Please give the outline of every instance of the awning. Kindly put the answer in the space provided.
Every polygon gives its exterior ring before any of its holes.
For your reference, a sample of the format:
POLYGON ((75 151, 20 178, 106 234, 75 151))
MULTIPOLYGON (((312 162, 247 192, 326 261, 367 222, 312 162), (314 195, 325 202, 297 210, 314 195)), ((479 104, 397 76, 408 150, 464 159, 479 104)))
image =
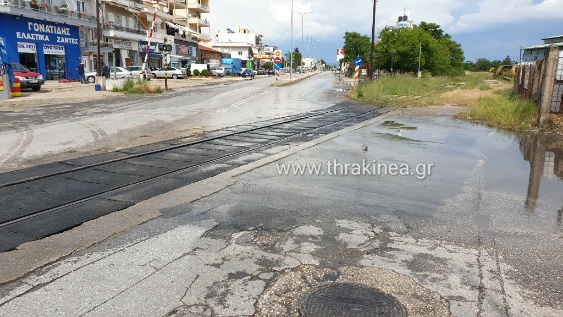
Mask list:
POLYGON ((190 59, 190 56, 184 55, 179 55, 169 54, 169 56, 173 58, 184 59, 190 59))
POLYGON ((180 31, 181 34, 184 33, 195 35, 200 35, 196 32, 195 32, 190 29, 180 25, 175 24, 170 22, 166 22, 168 26, 169 26, 180 31))

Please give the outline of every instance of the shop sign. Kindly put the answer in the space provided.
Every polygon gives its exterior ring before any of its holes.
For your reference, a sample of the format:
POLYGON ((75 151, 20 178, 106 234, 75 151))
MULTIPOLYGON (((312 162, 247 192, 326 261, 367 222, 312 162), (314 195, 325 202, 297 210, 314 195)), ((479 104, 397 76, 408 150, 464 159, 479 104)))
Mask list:
POLYGON ((44 44, 43 46, 44 54, 53 55, 65 55, 65 47, 60 45, 52 45, 44 44))
POLYGON ((178 45, 177 48, 177 54, 180 55, 188 55, 190 50, 189 51, 189 47, 184 45, 178 45))
POLYGON ((34 43, 18 42, 17 43, 18 49, 18 53, 31 53, 35 54, 37 51, 36 46, 34 43))
MULTIPOLYGON (((132 44, 130 40, 122 40, 114 39, 113 42, 113 48, 126 49, 132 49, 132 44)), ((145 48, 146 50, 146 46, 145 44, 145 48)))

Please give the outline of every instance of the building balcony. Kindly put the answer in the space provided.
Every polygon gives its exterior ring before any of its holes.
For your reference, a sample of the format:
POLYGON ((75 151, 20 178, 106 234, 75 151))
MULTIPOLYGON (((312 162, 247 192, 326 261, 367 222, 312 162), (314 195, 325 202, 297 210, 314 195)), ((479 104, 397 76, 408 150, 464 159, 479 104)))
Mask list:
POLYGON ((10 0, 0 0, 0 13, 5 13, 17 16, 24 16, 28 18, 46 20, 46 21, 64 23, 71 25, 80 25, 90 27, 96 27, 96 16, 90 13, 76 11, 62 6, 62 4, 50 4, 38 1, 10 0))
POLYGON ((192 25, 196 25, 200 27, 209 27, 210 25, 207 19, 203 19, 195 17, 190 17, 188 20, 188 24, 192 25))
POLYGON ((185 10, 187 7, 187 0, 173 0, 175 1, 170 1, 170 9, 174 10, 179 9, 183 9, 185 12, 185 10))
POLYGON ((210 9, 209 5, 198 3, 188 3, 188 9, 200 13, 210 13, 210 9))
POLYGON ((198 34, 197 37, 198 41, 206 42, 210 42, 211 41, 211 37, 210 35, 202 34, 198 34))
POLYGON ((174 20, 175 21, 187 21, 187 18, 184 16, 176 14, 173 14, 174 20))
POLYGON ((117 25, 111 22, 103 24, 103 36, 108 37, 113 37, 129 39, 135 40, 137 41, 145 39, 147 31, 142 29, 133 28, 117 25))
MULTIPOLYGON (((98 48, 98 44, 97 41, 90 41, 80 40, 80 50, 83 52, 97 52, 98 48)), ((111 43, 107 42, 100 42, 100 51, 103 52, 111 52, 113 51, 111 43)))
POLYGON ((115 5, 116 4, 129 9, 133 9, 136 11, 142 11, 144 7, 143 2, 142 0, 101 0, 104 2, 111 5, 115 5))

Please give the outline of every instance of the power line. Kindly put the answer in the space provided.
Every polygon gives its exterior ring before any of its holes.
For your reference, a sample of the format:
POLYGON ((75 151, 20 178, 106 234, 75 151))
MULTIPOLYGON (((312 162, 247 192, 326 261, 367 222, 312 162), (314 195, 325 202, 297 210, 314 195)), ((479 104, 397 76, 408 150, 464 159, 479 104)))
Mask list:
POLYGON ((486 55, 493 55, 508 52, 518 49, 518 50, 522 48, 520 47, 517 47, 513 48, 497 52, 491 53, 472 54, 463 54, 466 55, 477 55, 481 56, 486 55))

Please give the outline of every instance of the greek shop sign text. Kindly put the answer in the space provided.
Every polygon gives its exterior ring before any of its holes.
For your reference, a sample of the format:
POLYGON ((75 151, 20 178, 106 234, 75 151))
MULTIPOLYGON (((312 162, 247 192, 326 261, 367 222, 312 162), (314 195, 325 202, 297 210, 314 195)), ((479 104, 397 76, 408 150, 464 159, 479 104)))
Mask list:
POLYGON ((51 25, 41 23, 29 22, 27 24, 27 28, 29 32, 16 32, 16 37, 19 39, 45 41, 50 42, 49 34, 52 34, 56 39, 56 43, 79 44, 78 39, 74 38, 64 37, 66 36, 70 36, 70 28, 51 25), (35 32, 48 33, 48 34, 40 34, 35 32))

